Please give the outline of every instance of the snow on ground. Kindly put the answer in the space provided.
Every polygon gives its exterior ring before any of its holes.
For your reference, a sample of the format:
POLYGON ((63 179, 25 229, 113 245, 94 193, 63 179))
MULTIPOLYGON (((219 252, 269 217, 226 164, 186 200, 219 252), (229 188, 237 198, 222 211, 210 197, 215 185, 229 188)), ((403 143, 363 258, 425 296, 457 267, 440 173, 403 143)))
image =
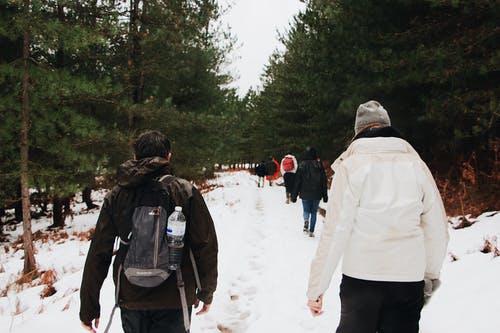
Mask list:
MULTIPOLYGON (((336 273, 324 299, 325 313, 314 319, 307 310, 305 293, 307 284, 309 266, 321 232, 323 218, 319 215, 315 238, 308 237, 302 231, 301 203, 285 205, 285 192, 282 186, 258 188, 256 178, 245 172, 225 172, 217 175, 213 182, 223 186, 203 195, 215 221, 219 242, 219 284, 210 313, 202 316, 193 316, 192 333, 235 332, 288 332, 333 332, 338 323, 340 303, 338 297, 340 274, 336 273)), ((57 332, 82 330, 78 318, 81 275, 89 242, 77 236, 79 232, 85 232, 96 223, 98 210, 87 214, 75 215, 74 220, 68 223, 67 238, 35 242, 37 260, 40 270, 54 270, 58 276, 54 286, 57 292, 50 297, 40 298, 44 285, 26 287, 20 291, 6 287, 20 277, 23 265, 22 251, 15 251, 5 242, 0 251, 0 332, 28 332, 48 330, 57 332)), ((485 240, 500 236, 500 214, 484 213, 472 227, 458 230, 450 229, 449 252, 459 260, 453 261, 449 255, 442 271, 442 286, 422 312, 421 333, 439 333, 443 332, 466 333, 498 330, 500 319, 497 313, 500 306, 500 257, 480 252, 485 240)), ((103 331, 113 305, 113 285, 109 276, 101 293, 101 320, 100 331, 103 331)), ((44 219, 33 221, 33 231, 44 229, 51 223, 44 219)), ((121 332, 120 315, 116 314, 110 332, 121 332)), ((12 230, 10 234, 17 236, 22 230, 12 230)), ((102 198, 103 192, 93 194, 102 198)))

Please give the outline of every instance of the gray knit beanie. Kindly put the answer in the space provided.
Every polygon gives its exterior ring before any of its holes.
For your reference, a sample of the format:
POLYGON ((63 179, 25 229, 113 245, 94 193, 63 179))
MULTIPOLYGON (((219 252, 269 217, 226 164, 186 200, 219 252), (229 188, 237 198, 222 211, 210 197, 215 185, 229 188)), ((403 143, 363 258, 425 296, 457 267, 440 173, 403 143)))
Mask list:
POLYGON ((379 102, 372 100, 360 105, 357 110, 356 115, 354 130, 356 135, 364 128, 369 125, 375 123, 387 126, 390 126, 391 124, 389 116, 387 112, 379 102))

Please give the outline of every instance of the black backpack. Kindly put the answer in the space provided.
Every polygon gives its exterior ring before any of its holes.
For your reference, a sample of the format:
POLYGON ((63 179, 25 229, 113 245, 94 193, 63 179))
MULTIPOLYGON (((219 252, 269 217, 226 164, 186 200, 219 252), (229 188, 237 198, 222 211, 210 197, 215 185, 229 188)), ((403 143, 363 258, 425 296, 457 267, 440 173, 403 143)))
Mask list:
POLYGON ((173 210, 167 186, 162 179, 158 180, 153 180, 139 187, 135 191, 135 197, 131 219, 131 230, 125 243, 128 247, 123 263, 123 272, 130 283, 142 287, 156 287, 166 280, 172 274, 168 267, 168 258, 169 250, 166 239, 167 220, 168 216, 173 210))

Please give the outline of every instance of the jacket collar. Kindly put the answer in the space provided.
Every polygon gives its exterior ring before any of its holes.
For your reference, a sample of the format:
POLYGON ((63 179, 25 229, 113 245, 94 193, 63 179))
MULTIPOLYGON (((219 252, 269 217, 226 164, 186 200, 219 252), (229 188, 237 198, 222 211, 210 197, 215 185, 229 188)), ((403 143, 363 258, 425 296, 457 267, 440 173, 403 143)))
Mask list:
POLYGON ((366 137, 355 139, 349 146, 335 161, 331 167, 335 172, 339 164, 349 157, 355 154, 363 154, 394 153, 405 153, 419 156, 413 147, 404 139, 395 137, 366 137))
POLYGON ((384 137, 393 137, 402 138, 402 135, 394 128, 390 126, 385 126, 383 127, 374 127, 368 128, 359 133, 355 137, 352 141, 362 138, 384 137))

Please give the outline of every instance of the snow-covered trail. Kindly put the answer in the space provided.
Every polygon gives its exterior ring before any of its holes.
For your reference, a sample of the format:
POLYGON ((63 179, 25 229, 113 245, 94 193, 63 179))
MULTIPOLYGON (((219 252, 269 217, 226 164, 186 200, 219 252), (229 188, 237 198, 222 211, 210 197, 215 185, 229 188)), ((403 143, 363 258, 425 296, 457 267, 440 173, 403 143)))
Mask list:
MULTIPOLYGON (((207 315, 193 321, 193 331, 218 332, 217 326, 221 329, 226 328, 234 332, 324 332, 326 327, 335 327, 338 316, 324 316, 314 319, 310 316, 305 304, 307 299, 305 295, 310 262, 315 251, 318 238, 311 238, 303 233, 302 209, 301 202, 285 204, 285 187, 276 185, 269 187, 267 181, 264 188, 258 188, 256 178, 247 174, 235 173, 233 181, 225 174, 224 187, 207 194, 205 198, 214 215, 219 241, 219 284, 211 312, 207 315), (226 209, 220 209, 217 205, 224 205, 226 209)), ((323 217, 318 214, 316 229, 317 236, 321 233, 323 217)), ((325 310, 328 315, 330 308, 338 307, 338 300, 332 300, 325 310)))

